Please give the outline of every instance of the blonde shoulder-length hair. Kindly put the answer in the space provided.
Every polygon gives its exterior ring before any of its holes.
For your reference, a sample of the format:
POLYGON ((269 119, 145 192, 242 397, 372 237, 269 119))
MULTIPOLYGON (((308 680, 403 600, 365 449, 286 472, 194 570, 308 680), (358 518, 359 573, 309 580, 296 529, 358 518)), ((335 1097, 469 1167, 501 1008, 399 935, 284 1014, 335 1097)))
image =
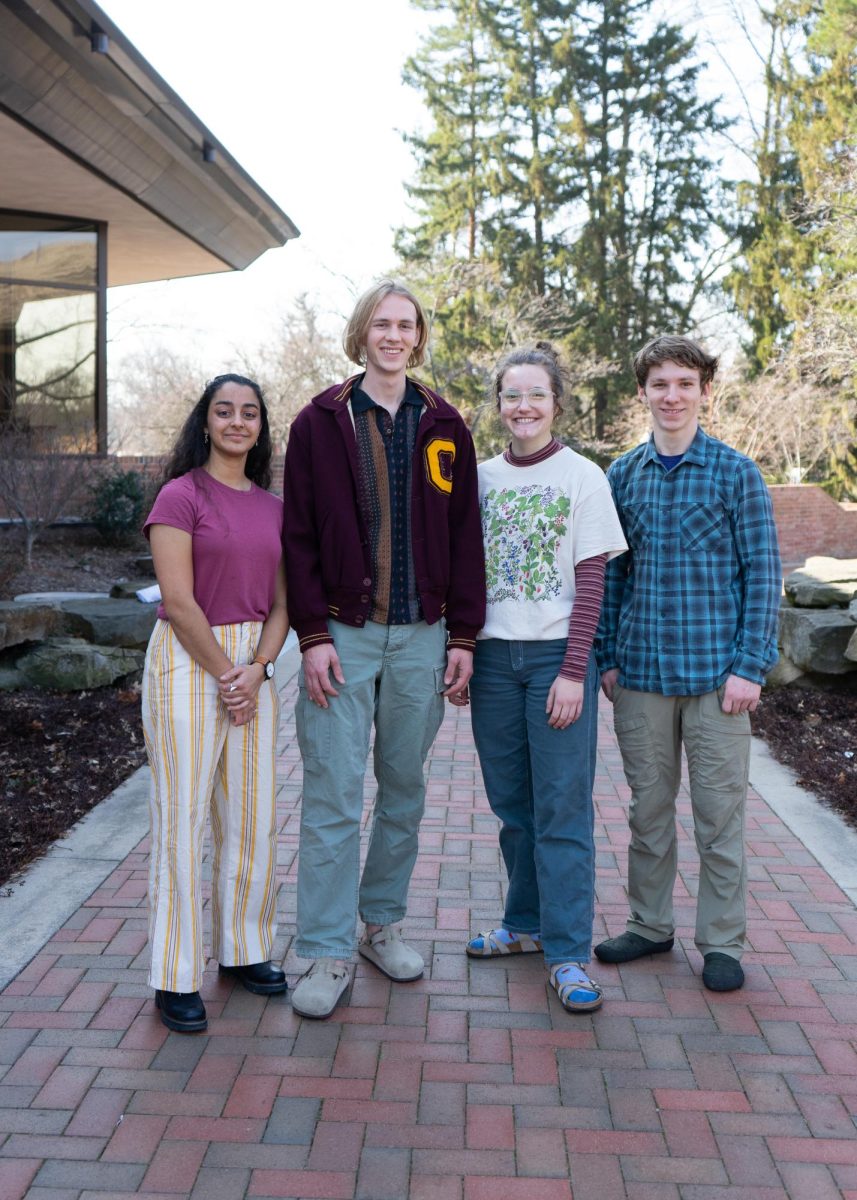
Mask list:
POLYGON ((369 326, 376 308, 389 295, 401 296, 413 303, 416 313, 417 339, 407 364, 408 368, 419 367, 424 360, 428 336, 428 326, 424 310, 416 296, 405 285, 386 277, 368 289, 359 299, 345 329, 343 337, 343 348, 349 360, 361 366, 366 364, 366 345, 369 326))

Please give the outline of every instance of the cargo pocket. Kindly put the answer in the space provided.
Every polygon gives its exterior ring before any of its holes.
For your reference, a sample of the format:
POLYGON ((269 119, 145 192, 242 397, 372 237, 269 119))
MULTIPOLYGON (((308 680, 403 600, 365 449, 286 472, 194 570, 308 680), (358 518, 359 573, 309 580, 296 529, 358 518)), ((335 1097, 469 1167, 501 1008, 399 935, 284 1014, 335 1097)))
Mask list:
POLYGON ((323 760, 329 758, 331 750, 331 715, 329 709, 323 709, 312 702, 305 688, 303 671, 301 667, 298 681, 299 691, 295 711, 296 734, 302 759, 306 761, 323 760))
MULTIPOLYGON (((659 769, 649 724, 645 715, 641 713, 632 713, 625 716, 616 713, 614 707, 614 726, 628 784, 633 790, 647 788, 656 785, 659 777, 659 769)), ((617 701, 621 704, 621 691, 617 701)))

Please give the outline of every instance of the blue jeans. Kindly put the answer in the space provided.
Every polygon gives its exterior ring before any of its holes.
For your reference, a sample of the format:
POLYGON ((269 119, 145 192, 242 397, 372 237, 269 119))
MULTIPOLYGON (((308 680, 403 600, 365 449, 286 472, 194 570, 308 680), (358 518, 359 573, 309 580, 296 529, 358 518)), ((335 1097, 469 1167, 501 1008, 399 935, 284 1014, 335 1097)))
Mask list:
POLYGON ((295 723, 304 772, 298 867, 296 953, 302 958, 348 958, 353 954, 356 914, 367 924, 392 925, 405 917, 408 888, 418 849, 418 834, 425 801, 424 762, 444 716, 443 677, 446 665, 446 636, 443 623, 390 626, 369 622, 361 629, 330 620, 329 625, 346 682, 323 710, 308 700, 301 670, 295 723), (359 859, 365 771, 373 722, 375 727, 374 766, 377 788, 369 847, 361 876, 359 859))
POLYGON ((566 640, 512 642, 499 639, 477 640, 473 678, 470 683, 473 731, 489 802, 501 823, 500 844, 509 880, 503 927, 512 933, 540 934, 547 964, 590 960, 594 902, 593 790, 596 752, 598 674, 591 656, 584 687, 584 705, 580 718, 563 731, 550 728, 546 711, 547 695, 562 665, 566 640))

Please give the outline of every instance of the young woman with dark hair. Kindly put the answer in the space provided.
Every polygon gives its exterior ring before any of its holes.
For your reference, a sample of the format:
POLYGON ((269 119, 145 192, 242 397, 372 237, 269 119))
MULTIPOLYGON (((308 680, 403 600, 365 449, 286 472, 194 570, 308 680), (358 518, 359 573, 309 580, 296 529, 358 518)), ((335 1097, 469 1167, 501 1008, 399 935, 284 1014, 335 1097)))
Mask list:
POLYGON ((268 994, 285 991, 285 975, 269 961, 274 938, 276 842, 274 776, 278 706, 273 667, 288 629, 281 545, 283 503, 269 493, 271 444, 266 405, 256 382, 229 373, 211 380, 182 428, 165 471, 165 480, 145 524, 162 598, 146 658, 143 685, 144 732, 152 772, 150 894, 151 983, 163 1023, 179 1033, 206 1029, 207 1017, 199 991, 204 971, 201 861, 206 816, 210 806, 213 846, 211 910, 213 954, 221 968, 253 993, 268 994))

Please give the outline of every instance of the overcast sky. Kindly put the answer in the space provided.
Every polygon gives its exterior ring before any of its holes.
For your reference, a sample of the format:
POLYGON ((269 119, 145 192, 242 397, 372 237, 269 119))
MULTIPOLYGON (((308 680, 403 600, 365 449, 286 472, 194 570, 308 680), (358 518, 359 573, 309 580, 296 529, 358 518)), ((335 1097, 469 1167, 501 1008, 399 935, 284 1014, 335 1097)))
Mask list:
MULTIPOLYGON (((303 291, 318 299, 331 327, 339 328, 355 294, 393 265, 392 233, 410 218, 403 182, 412 172, 412 159, 400 133, 426 124, 419 97, 400 83, 401 66, 429 26, 430 14, 414 10, 407 0, 325 0, 321 5, 289 0, 99 0, 107 13, 219 140, 299 227, 302 237, 266 254, 244 272, 110 290, 109 297, 112 369, 142 339, 180 341, 182 349, 198 354, 211 373, 231 365, 233 346, 258 342, 272 323, 272 315, 303 291)), ((731 17, 732 0, 707 0, 703 18, 697 16, 699 0, 663 0, 670 19, 690 21, 701 38, 701 57, 710 64, 707 87, 729 93, 738 107, 740 90, 719 59, 723 51, 745 86, 757 70, 731 17)))

